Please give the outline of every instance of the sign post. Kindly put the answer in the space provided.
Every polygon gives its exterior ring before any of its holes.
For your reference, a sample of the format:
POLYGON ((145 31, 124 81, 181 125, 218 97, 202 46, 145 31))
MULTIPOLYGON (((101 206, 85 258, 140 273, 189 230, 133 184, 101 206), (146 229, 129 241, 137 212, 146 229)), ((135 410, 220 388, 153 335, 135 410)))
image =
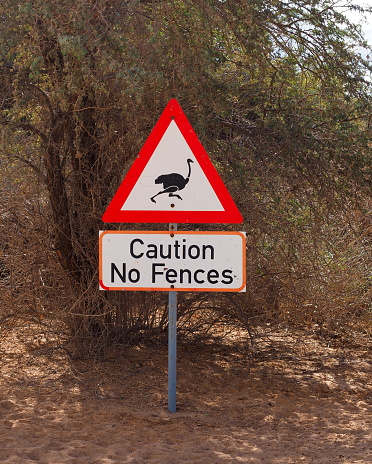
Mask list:
MULTIPOLYGON (((177 361, 177 291, 170 291, 168 299, 168 410, 173 413, 176 412, 176 393, 177 361)), ((171 232, 177 230, 177 224, 169 224, 169 229, 171 232)))
POLYGON ((214 167, 177 100, 171 99, 166 107, 103 215, 102 220, 109 223, 169 223, 169 232, 147 231, 101 231, 99 239, 99 282, 101 290, 153 290, 168 291, 168 410, 176 413, 177 302, 177 291, 244 292, 246 283, 245 255, 246 241, 245 232, 177 232, 177 223, 242 223, 243 218, 219 175, 214 167))
POLYGON ((177 291, 169 291, 169 310, 168 333, 168 408, 170 412, 176 412, 176 395, 177 351, 177 291))

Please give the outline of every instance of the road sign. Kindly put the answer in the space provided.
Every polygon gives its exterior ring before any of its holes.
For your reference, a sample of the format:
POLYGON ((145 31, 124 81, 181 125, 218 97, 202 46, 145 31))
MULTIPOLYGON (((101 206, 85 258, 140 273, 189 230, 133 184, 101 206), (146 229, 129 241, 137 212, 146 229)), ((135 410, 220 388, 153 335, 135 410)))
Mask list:
POLYGON ((243 219, 238 209, 177 101, 173 98, 168 104, 107 208, 102 218, 103 222, 140 223, 241 223, 243 219))
POLYGON ((245 249, 246 240, 244 232, 180 232, 136 231, 101 231, 99 243, 100 284, 100 288, 104 290, 122 290, 205 291, 241 292, 245 291, 245 249))

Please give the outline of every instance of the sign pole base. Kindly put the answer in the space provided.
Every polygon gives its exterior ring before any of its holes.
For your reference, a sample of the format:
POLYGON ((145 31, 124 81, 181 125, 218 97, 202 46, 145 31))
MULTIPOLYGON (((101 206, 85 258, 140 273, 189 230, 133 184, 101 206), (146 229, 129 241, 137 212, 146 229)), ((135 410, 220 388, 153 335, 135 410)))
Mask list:
MULTIPOLYGON (((176 389, 177 349, 177 291, 169 291, 168 308, 169 319, 168 322, 168 410, 174 414, 176 411, 176 389)), ((177 224, 169 224, 169 231, 177 231, 177 224)))

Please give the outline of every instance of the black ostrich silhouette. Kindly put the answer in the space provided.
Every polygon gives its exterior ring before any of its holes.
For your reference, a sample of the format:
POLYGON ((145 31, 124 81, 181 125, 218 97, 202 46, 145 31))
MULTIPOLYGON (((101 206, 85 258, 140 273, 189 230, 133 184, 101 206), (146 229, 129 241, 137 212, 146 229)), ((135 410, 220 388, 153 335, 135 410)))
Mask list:
POLYGON ((190 176, 191 172, 191 165, 194 161, 191 159, 187 159, 188 167, 188 173, 186 178, 181 175, 182 174, 177 173, 173 173, 161 175, 155 180, 155 184, 163 184, 163 190, 159 192, 151 198, 152 202, 156 203, 155 198, 159 195, 166 193, 168 193, 169 197, 176 197, 182 200, 182 198, 180 195, 173 193, 185 188, 185 187, 189 181, 190 176))

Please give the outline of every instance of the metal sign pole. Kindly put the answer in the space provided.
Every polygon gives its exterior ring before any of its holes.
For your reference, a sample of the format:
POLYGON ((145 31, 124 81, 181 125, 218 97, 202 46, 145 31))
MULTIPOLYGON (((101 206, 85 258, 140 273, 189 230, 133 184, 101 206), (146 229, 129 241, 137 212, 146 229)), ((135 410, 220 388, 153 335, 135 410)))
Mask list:
MULTIPOLYGON (((177 291, 169 291, 169 304, 168 311, 169 309, 168 332, 168 410, 173 413, 176 412, 176 380, 177 358, 176 360, 177 352, 177 291)), ((169 231, 177 231, 177 224, 169 224, 169 231)))

